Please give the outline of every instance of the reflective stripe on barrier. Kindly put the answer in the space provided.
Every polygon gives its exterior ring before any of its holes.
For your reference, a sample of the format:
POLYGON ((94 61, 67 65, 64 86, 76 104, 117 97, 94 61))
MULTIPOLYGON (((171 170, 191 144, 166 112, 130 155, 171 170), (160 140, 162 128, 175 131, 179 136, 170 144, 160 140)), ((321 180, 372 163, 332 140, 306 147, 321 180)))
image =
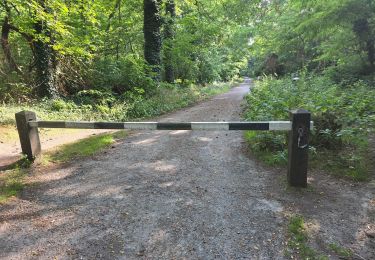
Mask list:
MULTIPOLYGON (((142 130, 191 130, 214 131, 243 130, 277 131, 290 131, 292 128, 292 121, 275 121, 253 122, 81 122, 59 121, 29 121, 29 127, 48 128, 64 128, 87 129, 119 129, 142 130)), ((311 129, 314 127, 311 121, 311 129)))

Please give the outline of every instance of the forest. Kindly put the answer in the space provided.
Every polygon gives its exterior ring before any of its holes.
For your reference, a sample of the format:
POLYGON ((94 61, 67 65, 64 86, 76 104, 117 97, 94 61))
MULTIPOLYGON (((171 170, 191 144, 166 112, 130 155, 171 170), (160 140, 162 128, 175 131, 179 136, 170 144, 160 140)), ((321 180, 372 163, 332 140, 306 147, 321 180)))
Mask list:
MULTIPOLYGON (((288 110, 301 107, 311 111, 316 128, 312 136, 311 154, 319 163, 323 157, 326 163, 316 167, 327 167, 356 180, 367 179, 370 169, 367 155, 375 121, 375 0, 216 0, 28 0, 0 0, 1 37, 0 90, 0 121, 2 125, 14 123, 14 113, 24 109, 34 110, 45 119, 96 120, 124 120, 154 116, 189 105, 201 99, 227 90, 235 82, 246 76, 253 79, 254 87, 246 98, 247 108, 244 114, 244 120, 288 120, 288 110)), ((286 164, 286 134, 246 132, 245 136, 252 151, 264 161, 273 165, 286 164)))
POLYGON ((0 259, 344 259, 375 259, 375 0, 0 0, 0 259), (291 118, 294 109, 304 109, 299 115, 300 121, 291 118), (308 132, 309 116, 310 111, 313 128, 308 132), (258 131, 242 131, 251 126, 258 131))

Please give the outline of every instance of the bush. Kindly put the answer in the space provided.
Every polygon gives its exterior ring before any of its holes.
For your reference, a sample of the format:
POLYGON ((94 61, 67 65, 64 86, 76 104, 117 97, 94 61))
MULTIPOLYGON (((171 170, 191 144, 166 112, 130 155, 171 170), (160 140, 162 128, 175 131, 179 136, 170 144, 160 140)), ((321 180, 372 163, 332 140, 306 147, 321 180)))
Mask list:
POLYGON ((20 105, 16 104, 6 104, 0 105, 0 124, 14 124, 14 114, 22 110, 27 110, 34 111, 40 119, 47 120, 91 121, 126 121, 132 119, 156 116, 164 113, 184 107, 204 98, 227 91, 229 88, 229 84, 217 84, 204 87, 200 87, 192 85, 188 87, 180 87, 176 85, 168 84, 160 84, 160 87, 154 89, 152 96, 146 95, 143 88, 134 88, 133 91, 128 91, 120 96, 112 94, 105 90, 85 90, 77 93, 72 100, 66 99, 44 100, 40 101, 36 104, 31 102, 20 105))
POLYGON ((29 101, 32 96, 33 89, 25 83, 22 83, 22 81, 15 71, 7 74, 0 77, 0 101, 9 103, 29 101))
POLYGON ((114 92, 120 95, 135 88, 141 88, 145 90, 150 90, 155 88, 155 84, 151 78, 146 75, 147 67, 142 59, 129 55, 118 59, 108 57, 97 61, 93 64, 93 68, 90 70, 89 77, 89 81, 95 89, 102 89, 110 92, 114 92))
POLYGON ((83 90, 78 92, 73 98, 77 103, 82 104, 98 104, 111 106, 116 100, 116 98, 113 93, 106 90, 101 91, 99 90, 92 89, 88 90, 83 90))
MULTIPOLYGON (((306 75, 302 73, 300 81, 295 82, 290 78, 275 79, 271 77, 266 77, 261 81, 259 81, 246 98, 248 107, 244 117, 249 120, 288 120, 288 111, 292 109, 303 108, 311 112, 315 127, 311 137, 311 150, 315 151, 313 157, 331 165, 331 169, 345 168, 343 173, 356 179, 363 179, 369 166, 363 163, 366 159, 367 137, 369 133, 373 132, 375 124, 375 103, 372 99, 375 95, 375 89, 363 81, 358 81, 350 86, 343 87, 336 84, 327 77, 322 76, 306 75)), ((252 150, 268 163, 271 155, 280 159, 276 163, 286 163, 279 155, 286 153, 287 147, 285 143, 285 133, 255 132, 251 134, 247 133, 246 136, 252 150)))

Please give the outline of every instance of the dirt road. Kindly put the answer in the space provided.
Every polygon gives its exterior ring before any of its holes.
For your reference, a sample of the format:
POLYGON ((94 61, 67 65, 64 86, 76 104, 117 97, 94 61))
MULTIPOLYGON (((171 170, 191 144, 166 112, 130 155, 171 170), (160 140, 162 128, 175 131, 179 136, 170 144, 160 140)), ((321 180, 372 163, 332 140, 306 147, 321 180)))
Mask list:
MULTIPOLYGON (((0 207, 0 258, 13 259, 39 258, 46 259, 182 259, 284 259, 287 222, 286 215, 293 211, 311 216, 319 227, 316 232, 319 239, 330 240, 356 248, 366 259, 371 253, 372 240, 358 240, 357 234, 364 234, 362 229, 370 222, 365 219, 374 194, 370 187, 365 185, 355 187, 351 184, 326 177, 310 178, 311 188, 307 191, 289 191, 285 184, 285 168, 278 173, 261 167, 247 155, 241 132, 175 131, 148 131, 132 133, 125 141, 105 153, 41 175, 38 186, 26 190, 21 198, 0 207), (346 207, 344 212, 335 212, 341 207, 346 207)), ((239 120, 241 112, 240 103, 248 90, 249 84, 243 84, 226 94, 220 95, 208 101, 162 118, 162 121, 220 121, 239 120)), ((318 248, 325 250, 324 245, 317 243, 318 248)))

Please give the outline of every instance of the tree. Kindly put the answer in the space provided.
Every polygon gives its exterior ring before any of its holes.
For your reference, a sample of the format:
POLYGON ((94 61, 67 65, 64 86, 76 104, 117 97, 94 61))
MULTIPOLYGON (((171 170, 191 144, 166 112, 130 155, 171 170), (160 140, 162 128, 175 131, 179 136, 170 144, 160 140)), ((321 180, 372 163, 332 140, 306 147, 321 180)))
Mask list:
POLYGON ((164 62, 165 80, 169 83, 173 83, 174 81, 173 55, 173 43, 175 31, 174 27, 176 15, 175 6, 174 0, 167 0, 166 3, 166 7, 165 5, 166 12, 164 26, 164 62))
POLYGON ((161 32, 162 21, 161 16, 161 0, 144 0, 144 26, 143 30, 144 34, 144 56, 147 63, 151 66, 154 73, 153 78, 156 80, 160 80, 161 74, 161 67, 160 69, 161 61, 161 53, 160 55, 162 45, 161 32))
MULTIPOLYGON (((36 33, 36 37, 33 44, 34 48, 35 57, 36 79, 37 93, 39 97, 57 97, 59 94, 57 87, 56 75, 57 61, 56 53, 53 49, 53 43, 54 41, 51 29, 48 26, 46 20, 42 19, 43 18, 37 16, 35 20, 34 28, 36 33)), ((47 14, 51 12, 45 0, 39 0, 38 3, 42 12, 47 14)))

